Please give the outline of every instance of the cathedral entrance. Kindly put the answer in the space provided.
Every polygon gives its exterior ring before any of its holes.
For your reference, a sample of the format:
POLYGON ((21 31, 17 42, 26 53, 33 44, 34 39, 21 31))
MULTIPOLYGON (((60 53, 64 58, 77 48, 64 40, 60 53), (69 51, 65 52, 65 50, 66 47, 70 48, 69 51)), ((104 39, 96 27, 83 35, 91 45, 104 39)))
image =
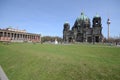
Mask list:
POLYGON ((87 40, 87 42, 91 43, 92 41, 92 37, 88 37, 87 40))
POLYGON ((70 36, 68 42, 73 42, 72 36, 71 38, 70 36))
POLYGON ((95 42, 99 42, 99 36, 96 36, 95 38, 95 42))
POLYGON ((79 33, 77 35, 77 42, 83 42, 83 34, 79 33))

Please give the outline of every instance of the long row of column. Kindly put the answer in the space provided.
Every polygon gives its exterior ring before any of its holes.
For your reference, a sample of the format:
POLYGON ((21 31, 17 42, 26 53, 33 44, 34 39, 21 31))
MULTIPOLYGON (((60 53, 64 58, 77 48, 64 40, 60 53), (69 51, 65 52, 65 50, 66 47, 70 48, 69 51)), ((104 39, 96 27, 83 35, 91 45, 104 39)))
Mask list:
POLYGON ((29 41, 36 42, 40 42, 40 38, 41 38, 39 34, 23 33, 19 32, 16 32, 4 31, 0 31, 0 41, 19 41, 17 40, 24 41, 29 41))

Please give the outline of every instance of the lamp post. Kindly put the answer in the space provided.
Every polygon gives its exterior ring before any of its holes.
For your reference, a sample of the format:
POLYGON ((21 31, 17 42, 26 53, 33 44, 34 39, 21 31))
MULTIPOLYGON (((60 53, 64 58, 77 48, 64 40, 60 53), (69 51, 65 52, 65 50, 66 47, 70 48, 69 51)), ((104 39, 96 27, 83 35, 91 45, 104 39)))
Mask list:
POLYGON ((110 30, 109 26, 111 22, 109 18, 107 19, 108 29, 108 41, 110 37, 110 30))

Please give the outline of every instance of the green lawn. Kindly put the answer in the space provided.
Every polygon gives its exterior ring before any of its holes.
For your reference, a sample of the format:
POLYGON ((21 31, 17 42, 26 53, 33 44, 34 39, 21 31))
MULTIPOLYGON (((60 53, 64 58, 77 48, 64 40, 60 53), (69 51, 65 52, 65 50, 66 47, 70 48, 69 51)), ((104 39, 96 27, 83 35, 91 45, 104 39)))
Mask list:
POLYGON ((12 43, 8 45, 3 45, 5 44, 0 43, 0 64, 4 70, 10 80, 120 80, 120 48, 116 47, 107 47, 103 45, 88 45, 84 44, 76 45, 60 45, 44 44, 40 44, 20 43, 12 43))

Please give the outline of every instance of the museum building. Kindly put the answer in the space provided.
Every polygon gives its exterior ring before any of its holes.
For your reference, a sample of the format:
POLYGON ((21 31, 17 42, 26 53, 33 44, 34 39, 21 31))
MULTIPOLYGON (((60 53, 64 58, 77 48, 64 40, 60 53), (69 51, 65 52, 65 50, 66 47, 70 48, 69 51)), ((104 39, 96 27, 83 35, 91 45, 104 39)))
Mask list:
POLYGON ((5 29, 0 29, 0 42, 41 42, 41 35, 39 34, 29 33, 25 31, 27 30, 20 30, 11 28, 7 28, 5 29))

